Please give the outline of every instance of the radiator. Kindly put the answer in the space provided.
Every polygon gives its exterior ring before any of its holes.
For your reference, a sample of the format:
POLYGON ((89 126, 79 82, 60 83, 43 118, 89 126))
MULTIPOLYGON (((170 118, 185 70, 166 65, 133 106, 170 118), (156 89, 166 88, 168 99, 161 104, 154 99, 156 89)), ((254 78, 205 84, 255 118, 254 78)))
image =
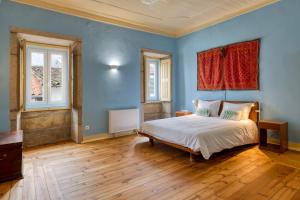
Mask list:
POLYGON ((123 109, 121 110, 109 110, 109 132, 110 134, 115 133, 129 131, 131 131, 135 129, 139 129, 139 123, 140 125, 139 116, 139 109, 123 109))

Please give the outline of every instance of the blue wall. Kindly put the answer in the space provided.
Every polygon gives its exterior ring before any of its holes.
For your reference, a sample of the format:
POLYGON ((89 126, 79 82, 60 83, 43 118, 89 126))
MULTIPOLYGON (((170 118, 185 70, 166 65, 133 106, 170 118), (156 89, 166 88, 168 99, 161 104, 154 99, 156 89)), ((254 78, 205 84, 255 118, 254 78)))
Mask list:
POLYGON ((248 14, 243 15, 234 19, 180 38, 177 41, 177 65, 179 66, 176 71, 177 77, 176 81, 180 83, 177 88, 177 100, 176 105, 177 109, 193 109, 191 101, 196 98, 207 99, 224 99, 225 95, 224 91, 213 92, 197 91, 196 87, 197 83, 197 65, 196 53, 200 51, 227 44, 261 37, 260 67, 260 91, 227 91, 227 100, 259 100, 262 104, 262 118, 287 120, 289 123, 289 139, 295 142, 300 142, 300 108, 299 104, 300 100, 300 11, 300 0, 285 0, 248 14))
MULTIPOLYGON (((119 108, 140 107, 140 52, 141 48, 147 48, 171 52, 175 53, 176 42, 175 39, 133 30, 96 22, 23 5, 14 3, 4 0, 0 5, 0 123, 0 132, 9 130, 9 59, 9 30, 11 26, 34 29, 44 31, 64 34, 79 37, 83 40, 83 110, 84 124, 89 124, 91 129, 84 134, 90 134, 107 132, 107 126, 108 122, 107 117, 109 109, 119 108), (119 63, 120 67, 117 73, 110 71, 108 65, 115 61, 119 63)), ((172 68, 176 69, 176 62, 172 68)), ((173 58, 176 59, 176 54, 173 58)), ((175 89, 173 92, 175 96, 175 89)))

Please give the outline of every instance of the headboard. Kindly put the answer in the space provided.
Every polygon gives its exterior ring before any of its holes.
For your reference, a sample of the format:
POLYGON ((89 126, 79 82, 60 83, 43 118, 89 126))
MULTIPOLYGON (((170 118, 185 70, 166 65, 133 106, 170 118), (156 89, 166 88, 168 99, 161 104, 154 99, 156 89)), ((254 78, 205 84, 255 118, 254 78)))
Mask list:
POLYGON ((259 110, 259 102, 251 101, 221 101, 220 109, 219 110, 219 115, 222 111, 224 102, 239 104, 242 103, 253 103, 253 107, 252 107, 250 112, 249 115, 249 119, 255 121, 253 122, 258 123, 259 119, 259 113, 256 111, 259 110))

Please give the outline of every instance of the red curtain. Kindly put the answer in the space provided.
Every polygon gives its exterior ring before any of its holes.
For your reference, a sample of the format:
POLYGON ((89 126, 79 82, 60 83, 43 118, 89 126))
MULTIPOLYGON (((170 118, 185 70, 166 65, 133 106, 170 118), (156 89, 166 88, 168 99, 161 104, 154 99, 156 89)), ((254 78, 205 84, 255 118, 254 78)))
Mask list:
POLYGON ((197 85, 198 90, 219 90, 223 89, 223 83, 222 66, 221 61, 222 63, 222 48, 217 48, 207 51, 203 52, 199 52, 197 56, 198 68, 198 87, 197 85))
POLYGON ((258 89, 258 64, 259 44, 259 40, 255 40, 253 41, 245 42, 236 44, 228 45, 225 49, 225 56, 223 61, 224 79, 225 88, 233 90, 253 90, 258 89))
POLYGON ((258 66, 259 58, 259 40, 254 40, 252 41, 238 43, 226 46, 222 48, 217 48, 203 52, 199 52, 197 55, 198 68, 198 72, 197 76, 198 78, 197 85, 198 90, 220 90, 224 89, 233 90, 255 90, 259 88, 259 76, 258 78, 259 70, 258 66))

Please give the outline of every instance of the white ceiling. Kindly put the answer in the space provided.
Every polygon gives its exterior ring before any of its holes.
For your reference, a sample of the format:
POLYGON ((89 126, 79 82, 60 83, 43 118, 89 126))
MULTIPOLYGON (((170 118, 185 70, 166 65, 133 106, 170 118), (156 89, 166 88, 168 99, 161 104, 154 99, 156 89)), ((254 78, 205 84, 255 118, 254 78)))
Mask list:
POLYGON ((184 35, 192 32, 227 20, 240 15, 279 1, 280 0, 11 0, 13 1, 69 14, 94 20, 145 31, 176 37, 184 35))

